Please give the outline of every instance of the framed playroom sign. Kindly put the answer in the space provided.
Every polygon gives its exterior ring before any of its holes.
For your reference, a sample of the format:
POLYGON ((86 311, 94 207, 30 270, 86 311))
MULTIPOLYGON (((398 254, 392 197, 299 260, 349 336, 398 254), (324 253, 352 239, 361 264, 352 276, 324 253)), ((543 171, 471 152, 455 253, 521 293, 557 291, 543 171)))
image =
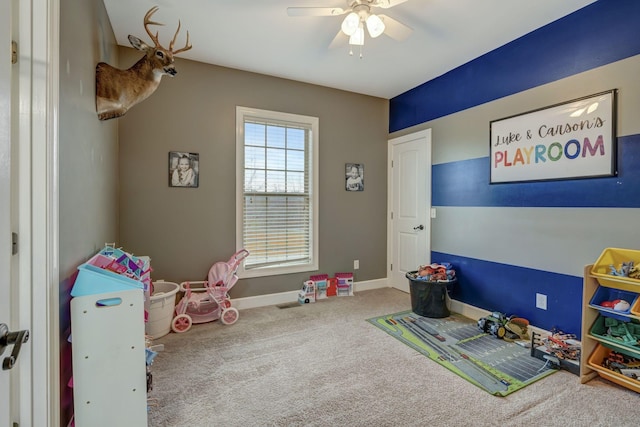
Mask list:
POLYGON ((499 183, 600 177, 616 175, 616 147, 615 124, 616 89, 498 120, 490 122, 490 184, 499 183))

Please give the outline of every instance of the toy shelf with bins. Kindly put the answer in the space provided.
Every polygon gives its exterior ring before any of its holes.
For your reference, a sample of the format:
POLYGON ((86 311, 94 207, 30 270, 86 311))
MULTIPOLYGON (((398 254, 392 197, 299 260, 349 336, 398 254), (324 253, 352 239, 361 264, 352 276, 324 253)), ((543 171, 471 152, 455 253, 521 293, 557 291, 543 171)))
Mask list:
POLYGON ((640 359, 640 347, 627 345, 605 337, 594 332, 600 324, 596 324, 601 314, 625 321, 640 320, 640 313, 637 309, 640 305, 640 281, 621 277, 610 276, 605 279, 599 279, 600 275, 594 273, 594 265, 585 265, 583 279, 582 342, 580 366, 580 377, 581 383, 585 383, 598 376, 640 393, 640 381, 635 380, 601 366, 601 362, 606 358, 610 351, 620 352, 640 359), (620 291, 636 298, 630 309, 622 312, 616 312, 598 305, 595 301, 598 293, 602 291, 602 285, 613 292, 620 291))

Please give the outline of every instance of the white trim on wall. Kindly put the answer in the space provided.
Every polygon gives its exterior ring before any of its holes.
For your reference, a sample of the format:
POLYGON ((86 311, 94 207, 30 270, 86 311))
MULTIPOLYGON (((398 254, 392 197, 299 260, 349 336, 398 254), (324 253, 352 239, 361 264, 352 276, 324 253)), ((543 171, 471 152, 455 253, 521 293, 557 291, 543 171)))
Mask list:
MULTIPOLYGON (((298 290, 286 292, 262 295, 232 299, 233 306, 239 310, 289 303, 296 302, 298 297, 298 290)), ((386 278, 378 279, 354 283, 354 292, 357 292, 388 287, 388 282, 386 278)))

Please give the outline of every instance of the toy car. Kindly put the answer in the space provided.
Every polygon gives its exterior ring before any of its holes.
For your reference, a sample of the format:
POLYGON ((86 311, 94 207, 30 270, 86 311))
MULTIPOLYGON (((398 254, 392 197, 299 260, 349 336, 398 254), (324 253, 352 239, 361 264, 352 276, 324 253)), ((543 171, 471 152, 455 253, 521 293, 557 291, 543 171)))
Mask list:
POLYGON ((491 334, 500 338, 504 338, 507 331, 504 325, 507 323, 508 319, 504 314, 496 311, 493 311, 489 316, 478 319, 478 326, 483 332, 491 334))

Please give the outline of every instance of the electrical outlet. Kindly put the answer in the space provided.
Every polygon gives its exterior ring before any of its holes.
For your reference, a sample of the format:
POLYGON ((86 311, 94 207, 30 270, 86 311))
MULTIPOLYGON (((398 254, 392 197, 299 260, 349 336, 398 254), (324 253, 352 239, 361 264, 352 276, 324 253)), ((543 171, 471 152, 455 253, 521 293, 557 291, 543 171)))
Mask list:
POLYGON ((435 219, 437 214, 436 212, 436 208, 431 208, 430 211, 430 217, 433 219, 435 219))
POLYGON ((543 310, 547 310, 547 295, 538 293, 536 293, 536 308, 542 309, 543 310))
POLYGON ((354 270, 358 270, 359 268, 359 260, 354 260, 353 266, 354 270))

